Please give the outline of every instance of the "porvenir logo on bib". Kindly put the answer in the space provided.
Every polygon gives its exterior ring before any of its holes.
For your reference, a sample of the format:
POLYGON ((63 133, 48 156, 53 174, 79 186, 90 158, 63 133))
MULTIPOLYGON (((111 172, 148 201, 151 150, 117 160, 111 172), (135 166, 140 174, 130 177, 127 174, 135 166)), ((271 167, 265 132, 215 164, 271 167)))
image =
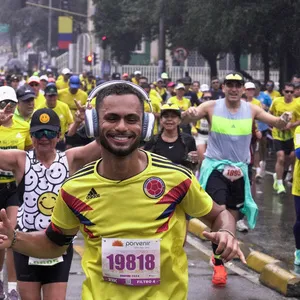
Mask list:
POLYGON ((150 177, 152 178, 148 178, 144 183, 143 188, 144 192, 148 197, 153 199, 157 199, 163 195, 165 191, 165 184, 163 180, 157 177, 150 177))

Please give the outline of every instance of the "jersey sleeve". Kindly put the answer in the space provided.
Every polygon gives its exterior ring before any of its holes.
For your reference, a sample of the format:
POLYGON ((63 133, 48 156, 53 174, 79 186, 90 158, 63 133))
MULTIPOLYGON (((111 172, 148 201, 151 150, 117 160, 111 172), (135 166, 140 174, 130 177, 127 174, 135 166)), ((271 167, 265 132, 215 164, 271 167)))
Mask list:
POLYGON ((192 176, 189 188, 187 193, 181 203, 181 206, 185 212, 187 214, 193 217, 198 217, 198 218, 206 215, 210 212, 213 206, 213 201, 211 198, 200 185, 195 176, 193 174, 192 176))
POLYGON ((52 214, 51 219, 52 223, 63 229, 71 229, 78 228, 80 224, 79 220, 68 206, 63 198, 62 194, 63 188, 61 188, 55 204, 54 210, 52 214))
POLYGON ((298 148, 300 148, 300 126, 297 126, 294 133, 294 146, 295 150, 298 148))

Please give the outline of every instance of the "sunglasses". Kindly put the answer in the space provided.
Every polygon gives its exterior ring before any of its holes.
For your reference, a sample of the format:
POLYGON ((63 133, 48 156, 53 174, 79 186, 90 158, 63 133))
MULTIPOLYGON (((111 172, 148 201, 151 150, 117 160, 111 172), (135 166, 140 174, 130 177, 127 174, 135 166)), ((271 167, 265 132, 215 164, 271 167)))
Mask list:
POLYGON ((44 135, 47 139, 53 139, 58 136, 58 132, 49 130, 41 130, 37 131, 30 134, 37 139, 41 139, 44 135))
POLYGON ((31 83, 30 86, 32 87, 36 87, 40 85, 37 83, 31 83))
POLYGON ((211 100, 213 98, 211 97, 203 97, 204 100, 211 100))
POLYGON ((294 92, 295 91, 288 90, 284 90, 285 93, 288 93, 293 94, 294 92))
POLYGON ((4 100, 0 102, 0 109, 3 109, 9 104, 12 108, 16 106, 17 104, 16 102, 9 100, 4 100))

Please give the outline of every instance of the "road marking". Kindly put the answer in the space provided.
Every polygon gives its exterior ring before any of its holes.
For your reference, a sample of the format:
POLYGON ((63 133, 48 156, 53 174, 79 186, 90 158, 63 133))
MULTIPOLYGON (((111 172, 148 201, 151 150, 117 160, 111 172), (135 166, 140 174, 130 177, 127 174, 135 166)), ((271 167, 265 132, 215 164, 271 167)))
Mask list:
MULTIPOLYGON (((262 285, 259 281, 259 274, 252 272, 247 271, 237 266, 232 262, 229 262, 225 264, 226 267, 235 273, 243 277, 256 284, 261 285, 262 285)), ((201 252, 210 257, 212 253, 212 250, 207 247, 203 245, 203 243, 196 238, 191 236, 188 233, 187 238, 187 242, 201 252)))

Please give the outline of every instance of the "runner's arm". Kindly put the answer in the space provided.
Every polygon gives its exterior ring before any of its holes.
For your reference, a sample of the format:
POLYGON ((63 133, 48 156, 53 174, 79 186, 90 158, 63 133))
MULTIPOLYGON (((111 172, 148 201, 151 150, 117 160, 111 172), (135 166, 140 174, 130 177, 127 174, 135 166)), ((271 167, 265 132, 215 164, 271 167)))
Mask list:
POLYGON ((201 222, 202 221, 212 229, 212 231, 216 232, 220 229, 226 229, 232 232, 233 233, 235 233, 236 228, 236 224, 234 218, 230 212, 223 207, 219 205, 214 202, 211 211, 206 215, 200 218, 201 222))
POLYGON ((0 150, 0 169, 8 171, 12 171, 17 179, 22 177, 24 173, 25 167, 26 152, 22 150, 10 149, 6 150, 0 150))
MULTIPOLYGON (((15 231, 10 221, 7 216, 6 211, 2 208, 0 215, 2 222, 0 222, 0 248, 3 249, 11 247, 15 251, 23 254, 29 256, 39 258, 55 258, 60 256, 64 254, 69 245, 67 244, 60 246, 56 243, 49 239, 45 231, 31 232, 27 232, 15 231)), ((73 236, 77 234, 78 228, 69 230, 64 230, 56 227, 60 234, 67 236, 73 236)))
POLYGON ((67 150, 66 153, 67 159, 68 159, 70 175, 71 175, 88 163, 96 160, 101 158, 101 148, 99 144, 95 141, 92 142, 84 146, 72 148, 67 150))
POLYGON ((281 117, 276 117, 269 113, 265 111, 262 108, 252 104, 250 104, 252 108, 253 116, 254 119, 261 121, 268 124, 269 125, 276 128, 281 129, 285 128, 287 124, 284 120, 281 119, 281 117))
POLYGON ((181 114, 183 124, 184 123, 188 123, 196 121, 200 119, 208 116, 208 113, 211 108, 215 105, 215 101, 211 100, 209 101, 207 101, 196 107, 191 106, 185 111, 181 114))

